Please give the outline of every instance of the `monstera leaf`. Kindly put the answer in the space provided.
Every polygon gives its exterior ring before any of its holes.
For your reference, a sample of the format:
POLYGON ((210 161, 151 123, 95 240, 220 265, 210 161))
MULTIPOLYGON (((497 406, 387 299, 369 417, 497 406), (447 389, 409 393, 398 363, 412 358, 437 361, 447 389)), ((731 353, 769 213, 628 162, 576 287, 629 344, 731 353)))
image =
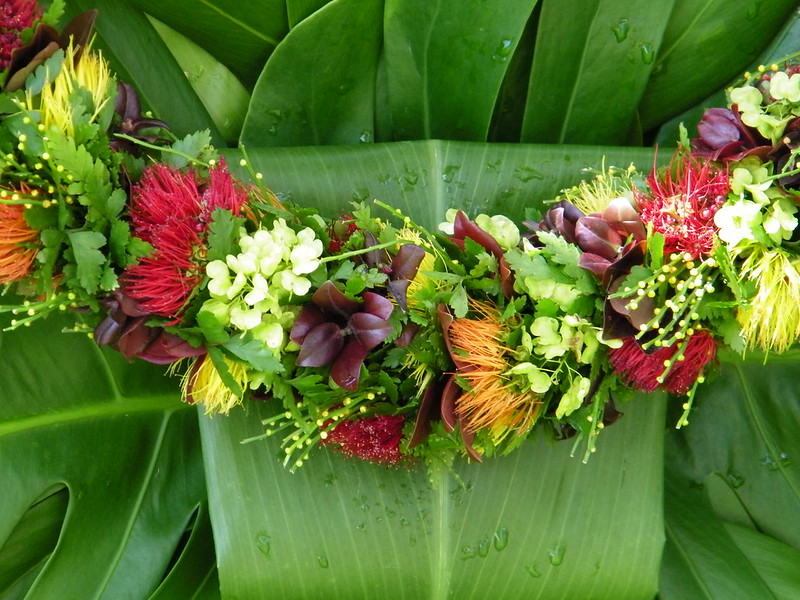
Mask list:
POLYGON ((101 352, 85 334, 62 334, 59 320, 0 334, 0 361, 3 383, 0 393, 0 479, 3 483, 3 501, 0 505, 0 598, 139 598, 216 597, 215 568, 195 410, 181 405, 172 386, 165 386, 161 371, 128 364, 117 355, 101 352))

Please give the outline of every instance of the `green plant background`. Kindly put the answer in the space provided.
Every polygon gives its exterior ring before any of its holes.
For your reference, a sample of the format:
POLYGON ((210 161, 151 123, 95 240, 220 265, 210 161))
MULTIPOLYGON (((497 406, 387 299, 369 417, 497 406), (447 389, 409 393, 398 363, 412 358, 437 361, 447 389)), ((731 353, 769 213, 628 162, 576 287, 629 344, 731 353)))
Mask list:
MULTIPOLYGON (((258 432, 262 405, 211 419, 179 401, 176 382, 159 367, 128 363, 53 321, 0 335, 0 598, 417 598, 480 597, 558 599, 794 599, 800 597, 800 386, 797 351, 780 356, 721 357, 718 376, 699 394, 689 428, 675 431, 679 399, 641 395, 621 408, 626 415, 602 436, 588 465, 570 457, 570 444, 540 439, 511 456, 476 465, 458 461, 452 471, 388 471, 321 453, 294 475, 283 470, 272 442, 239 443, 258 432)), ((67 0, 67 14, 100 8, 96 41, 121 77, 137 86, 146 105, 180 135, 205 127, 235 165, 243 143, 254 166, 280 196, 334 213, 353 200, 382 199, 432 227, 449 207, 521 217, 601 164, 650 166, 657 142, 665 159, 682 120, 691 129, 707 106, 724 104, 724 88, 743 71, 800 49, 797 2, 782 0, 548 0, 283 0, 67 0)))

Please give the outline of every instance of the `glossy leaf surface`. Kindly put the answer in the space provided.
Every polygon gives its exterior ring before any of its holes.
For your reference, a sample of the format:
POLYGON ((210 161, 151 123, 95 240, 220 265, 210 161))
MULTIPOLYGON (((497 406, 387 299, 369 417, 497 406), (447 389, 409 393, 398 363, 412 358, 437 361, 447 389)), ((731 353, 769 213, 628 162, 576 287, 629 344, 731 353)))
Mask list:
MULTIPOLYGON (((86 337, 61 333, 58 319, 26 329, 0 334, 0 367, 5 379, 0 394, 0 479, 4 488, 0 512, 0 597, 37 599, 64 598, 148 598, 167 579, 181 597, 190 597, 215 573, 195 412, 179 403, 173 390, 174 380, 164 384, 160 370, 129 366, 120 356, 103 353, 86 337), (191 562, 178 560, 184 553, 192 557, 191 562)), ((215 597, 213 587, 199 597, 215 597)))

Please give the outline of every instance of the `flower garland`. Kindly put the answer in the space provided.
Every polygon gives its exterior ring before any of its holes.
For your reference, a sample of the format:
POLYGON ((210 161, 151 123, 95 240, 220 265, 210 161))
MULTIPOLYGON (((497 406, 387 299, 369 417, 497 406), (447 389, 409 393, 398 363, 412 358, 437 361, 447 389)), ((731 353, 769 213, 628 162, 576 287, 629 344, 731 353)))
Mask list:
POLYGON ((547 211, 518 225, 504 216, 451 211, 435 233, 383 203, 354 204, 345 216, 326 218, 310 208, 280 203, 253 172, 252 182, 235 181, 203 131, 177 140, 166 124, 141 113, 134 89, 117 81, 88 40, 95 13, 84 13, 68 27, 73 34, 66 43, 32 2, 20 1, 14 20, 0 12, 0 68, 5 68, 0 105, 0 283, 14 296, 1 310, 13 313, 10 330, 57 311, 74 313, 77 329, 89 330, 98 344, 182 371, 182 397, 212 413, 227 413, 245 402, 265 402, 273 410, 264 423, 264 436, 280 435, 288 468, 300 467, 318 445, 336 449, 349 456, 390 465, 466 454, 476 460, 512 451, 536 431, 584 441, 587 458, 600 431, 619 417, 617 406, 636 390, 664 390, 685 398, 678 426, 686 425, 695 390, 713 370, 718 347, 783 352, 800 337, 800 262, 797 212, 800 140, 800 66, 789 63, 760 71, 729 91, 730 107, 707 110, 692 141, 685 134, 669 165, 646 174, 612 168, 562 194, 547 211))

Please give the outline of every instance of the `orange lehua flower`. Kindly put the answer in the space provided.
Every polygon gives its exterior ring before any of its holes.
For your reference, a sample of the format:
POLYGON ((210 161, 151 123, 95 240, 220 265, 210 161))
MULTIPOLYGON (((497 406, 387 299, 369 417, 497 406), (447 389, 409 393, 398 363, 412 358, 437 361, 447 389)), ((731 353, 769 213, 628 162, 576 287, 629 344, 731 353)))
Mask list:
POLYGON ((28 226, 24 218, 24 206, 20 204, 8 204, 0 203, 0 283, 8 283, 22 279, 28 275, 37 252, 37 248, 24 245, 38 239, 38 232, 28 226))
POLYGON ((481 319, 459 318, 453 320, 448 329, 451 355, 458 369, 457 376, 468 384, 469 389, 464 391, 455 401, 456 414, 463 418, 471 431, 489 428, 496 439, 501 439, 513 429, 521 434, 530 429, 538 416, 541 406, 533 392, 515 390, 505 373, 511 368, 505 356, 512 351, 503 345, 502 337, 503 327, 492 308, 486 305, 476 303, 472 306, 482 314, 481 319))

